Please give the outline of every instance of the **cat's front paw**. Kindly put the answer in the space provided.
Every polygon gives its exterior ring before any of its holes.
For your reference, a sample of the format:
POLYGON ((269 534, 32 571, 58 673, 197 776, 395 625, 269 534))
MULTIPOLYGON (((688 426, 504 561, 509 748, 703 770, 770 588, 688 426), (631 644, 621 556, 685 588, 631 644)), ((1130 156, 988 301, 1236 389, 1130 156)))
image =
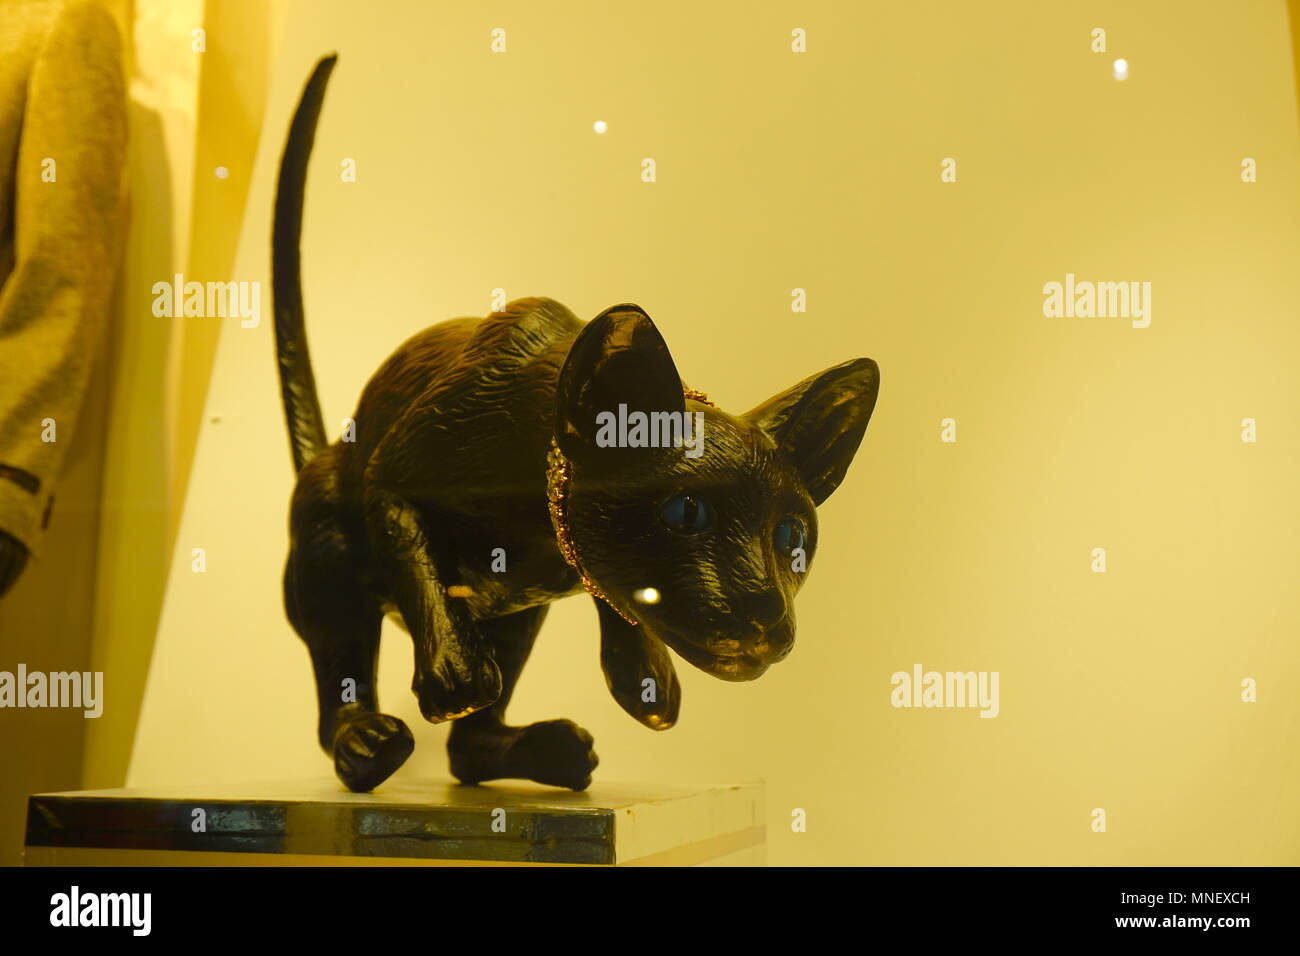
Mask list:
POLYGON ((353 792, 369 792, 378 786, 406 761, 414 749, 414 739, 407 725, 398 718, 379 713, 365 713, 342 724, 335 733, 333 751, 336 775, 353 792))
POLYGON ((491 706, 499 698, 502 688, 502 678, 498 665, 489 657, 478 658, 450 652, 440 652, 434 656, 427 671, 417 674, 412 688, 417 697, 422 716, 429 722, 438 723, 459 718, 491 706))
POLYGON ((518 776, 546 785, 568 788, 577 791, 585 790, 590 786, 593 772, 600 761, 593 748, 594 742, 592 735, 571 720, 558 719, 534 723, 521 728, 518 736, 509 750, 507 759, 516 769, 518 776))
POLYGON ((591 734, 571 721, 560 719, 535 723, 522 727, 505 726, 497 723, 456 722, 447 744, 453 773, 462 783, 471 784, 506 778, 530 780, 547 785, 584 791, 590 784, 592 772, 598 764, 591 734))

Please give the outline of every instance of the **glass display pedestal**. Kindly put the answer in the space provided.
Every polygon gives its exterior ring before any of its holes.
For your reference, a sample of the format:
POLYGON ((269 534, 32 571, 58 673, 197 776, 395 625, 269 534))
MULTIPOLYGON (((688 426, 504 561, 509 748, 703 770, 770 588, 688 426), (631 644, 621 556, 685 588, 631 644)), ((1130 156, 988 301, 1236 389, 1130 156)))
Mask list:
POLYGON ((27 866, 470 865, 763 865, 765 861, 765 819, 762 784, 686 787, 602 784, 580 793, 511 782, 468 787, 444 781, 390 781, 372 794, 349 793, 331 778, 310 781, 196 788, 161 787, 38 794, 29 798, 25 856, 27 866))

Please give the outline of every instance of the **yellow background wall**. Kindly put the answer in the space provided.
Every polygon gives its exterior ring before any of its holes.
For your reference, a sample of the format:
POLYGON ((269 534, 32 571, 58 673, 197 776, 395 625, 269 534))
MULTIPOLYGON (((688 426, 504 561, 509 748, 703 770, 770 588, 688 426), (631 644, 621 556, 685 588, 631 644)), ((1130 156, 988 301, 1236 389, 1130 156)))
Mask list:
MULTIPOLYGON (((326 418, 335 433, 375 366, 409 333, 448 316, 487 313, 492 289, 556 297, 585 317, 619 301, 637 301, 658 321, 686 379, 735 412, 823 367, 862 354, 880 361, 884 382, 874 421, 847 481, 823 509, 821 551, 800 600, 796 652, 754 685, 725 685, 679 665, 685 692, 680 726, 657 736, 630 722, 607 696, 598 668, 596 616, 585 598, 555 606, 510 712, 515 722, 568 715, 596 734, 601 780, 767 781, 772 863, 1216 864, 1300 862, 1296 728, 1300 435, 1294 423, 1300 147, 1285 7, 1281 3, 719 4, 430 4, 392 0, 359 15, 353 2, 290 3, 231 278, 263 283, 261 326, 224 322, 128 781, 133 785, 329 774, 314 741, 314 699, 306 654, 284 619, 279 592, 291 471, 275 381, 268 266, 273 175, 292 106, 316 56, 339 50, 309 183, 304 254, 308 326, 326 418), (890 675, 918 663, 928 669, 1001 672, 1001 716, 890 707, 890 675), (1152 282, 1153 324, 1043 317, 1043 285, 1070 272, 1083 279, 1152 282), (491 28, 506 27, 509 53, 489 53, 491 28), (1108 53, 1089 52, 1092 28, 1108 30, 1108 53), (807 289, 808 314, 790 313, 792 288, 807 289), (942 158, 958 160, 958 183, 940 183, 942 158), (1259 703, 1240 702, 1240 681, 1258 680, 1259 703), (807 29, 808 53, 789 52, 793 27, 807 29), (1258 183, 1239 181, 1245 156, 1259 161, 1258 183), (340 182, 341 158, 357 159, 358 182, 340 182), (641 158, 656 158, 658 182, 640 182, 641 158), (791 809, 808 811, 808 833, 790 832, 791 809), (1259 442, 1240 441, 1244 417, 1259 421, 1259 442), (958 442, 939 441, 944 417, 957 420, 958 442), (1108 573, 1090 571, 1096 547, 1108 549, 1108 573), (1116 56, 1132 64, 1128 81, 1110 77, 1116 56), (1108 811, 1107 833, 1089 828, 1096 807, 1108 811), (202 547, 208 571, 191 572, 191 549, 202 547)), ((383 705, 415 728, 418 750, 401 775, 445 776, 444 729, 422 724, 409 691, 410 643, 393 631, 382 652, 383 705)))
POLYGON ((124 269, 124 313, 104 468, 103 529, 99 539, 93 668, 112 675, 117 704, 88 727, 82 779, 87 787, 120 786, 125 778, 162 602, 214 358, 220 320, 200 318, 181 323, 152 315, 153 285, 180 272, 206 280, 227 276, 240 233, 249 169, 258 142, 269 66, 284 4, 262 0, 188 0, 184 3, 137 3, 135 27, 137 69, 132 85, 132 154, 133 226, 124 269), (203 30, 200 53, 195 51, 195 29, 203 30), (229 171, 225 180, 214 175, 218 165, 229 171))

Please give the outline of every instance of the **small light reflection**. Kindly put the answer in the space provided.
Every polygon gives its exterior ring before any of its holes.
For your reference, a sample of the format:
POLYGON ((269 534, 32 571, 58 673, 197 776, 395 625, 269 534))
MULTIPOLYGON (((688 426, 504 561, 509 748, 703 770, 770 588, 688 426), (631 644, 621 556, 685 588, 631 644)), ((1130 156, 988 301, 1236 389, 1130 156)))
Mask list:
POLYGON ((659 591, 652 587, 635 590, 633 596, 636 601, 646 604, 657 604, 662 599, 659 591))

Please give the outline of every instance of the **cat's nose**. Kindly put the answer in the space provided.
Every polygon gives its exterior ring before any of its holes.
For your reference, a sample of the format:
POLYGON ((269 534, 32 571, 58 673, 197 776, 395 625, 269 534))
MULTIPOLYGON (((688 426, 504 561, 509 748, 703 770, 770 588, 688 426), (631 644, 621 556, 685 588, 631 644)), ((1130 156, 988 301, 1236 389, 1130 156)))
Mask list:
POLYGON ((768 629, 780 621, 785 615, 785 601, 780 591, 774 587, 745 595, 732 606, 738 617, 762 631, 768 629))

